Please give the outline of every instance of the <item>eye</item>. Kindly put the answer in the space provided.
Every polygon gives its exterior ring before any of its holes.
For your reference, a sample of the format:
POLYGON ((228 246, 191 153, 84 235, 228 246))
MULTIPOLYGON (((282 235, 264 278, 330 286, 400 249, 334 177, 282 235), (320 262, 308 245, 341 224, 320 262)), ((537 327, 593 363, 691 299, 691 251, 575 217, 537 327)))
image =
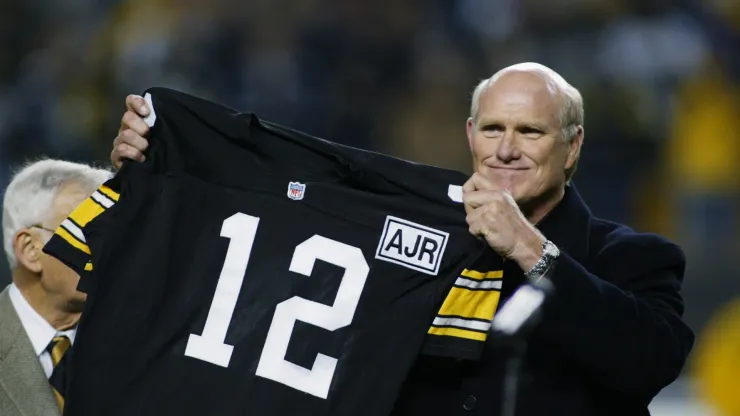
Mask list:
POLYGON ((498 124, 486 124, 481 127, 481 131, 482 131, 488 135, 498 134, 504 132, 504 127, 498 124))
POLYGON ((520 132, 525 135, 533 137, 538 137, 544 134, 544 132, 540 129, 533 127, 524 127, 520 129, 520 132))

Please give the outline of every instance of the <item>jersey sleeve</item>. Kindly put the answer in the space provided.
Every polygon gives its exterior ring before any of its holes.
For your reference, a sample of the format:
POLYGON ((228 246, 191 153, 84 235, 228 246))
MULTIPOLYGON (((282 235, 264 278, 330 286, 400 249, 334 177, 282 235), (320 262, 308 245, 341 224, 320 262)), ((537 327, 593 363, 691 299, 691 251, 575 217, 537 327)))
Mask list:
POLYGON ((105 215, 118 202, 120 195, 117 178, 113 178, 102 185, 89 197, 80 204, 59 226, 52 237, 43 248, 44 252, 56 258, 78 273, 81 278, 79 290, 83 291, 85 277, 91 273, 93 269, 91 249, 85 234, 92 223, 105 215))
POLYGON ((483 346, 490 332, 492 320, 499 304, 503 280, 503 262, 500 257, 486 249, 486 252, 473 261, 459 273, 452 286, 447 293, 427 333, 422 350, 422 354, 476 360, 480 359, 483 351, 483 346))

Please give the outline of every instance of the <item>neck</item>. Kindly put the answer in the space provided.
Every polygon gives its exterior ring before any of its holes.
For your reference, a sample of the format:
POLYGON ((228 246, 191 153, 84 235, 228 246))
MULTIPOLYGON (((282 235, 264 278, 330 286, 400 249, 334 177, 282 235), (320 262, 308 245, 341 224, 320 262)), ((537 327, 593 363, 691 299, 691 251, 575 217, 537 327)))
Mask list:
POLYGON ((13 280, 20 292, 31 307, 55 329, 59 331, 67 330, 75 326, 79 320, 82 311, 63 301, 59 296, 47 293, 37 277, 34 281, 29 282, 29 279, 18 276, 20 273, 14 273, 13 280))
POLYGON ((565 192, 565 188, 557 188, 552 192, 542 195, 542 197, 528 203, 523 204, 522 209, 525 216, 530 223, 536 225, 540 223, 563 199, 565 192))

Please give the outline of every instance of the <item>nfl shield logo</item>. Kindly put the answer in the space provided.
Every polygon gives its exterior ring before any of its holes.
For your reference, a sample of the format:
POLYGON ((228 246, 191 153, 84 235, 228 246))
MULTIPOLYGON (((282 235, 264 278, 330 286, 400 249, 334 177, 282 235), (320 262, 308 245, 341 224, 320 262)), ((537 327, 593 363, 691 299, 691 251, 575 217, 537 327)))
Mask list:
POLYGON ((289 186, 287 192, 287 196, 291 199, 295 200, 299 200, 303 199, 305 192, 306 185, 298 182, 289 182, 289 186))

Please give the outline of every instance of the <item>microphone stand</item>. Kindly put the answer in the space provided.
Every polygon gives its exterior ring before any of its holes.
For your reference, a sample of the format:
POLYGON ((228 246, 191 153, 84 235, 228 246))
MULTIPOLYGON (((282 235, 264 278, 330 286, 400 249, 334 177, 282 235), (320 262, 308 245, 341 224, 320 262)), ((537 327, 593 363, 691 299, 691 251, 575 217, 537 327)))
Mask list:
POLYGON ((512 342, 512 351, 507 360, 505 368, 505 373, 503 385, 502 404, 502 416, 515 416, 516 412, 516 403, 518 390, 518 386, 525 358, 527 343, 526 339, 518 339, 512 342))
POLYGON ((543 277, 535 283, 526 284, 517 289, 492 320, 492 330, 496 338, 510 349, 505 366, 505 372, 502 389, 502 409, 501 416, 516 416, 516 406, 519 383, 528 345, 528 337, 542 318, 542 308, 545 302, 553 293, 553 287, 549 279, 543 277))

